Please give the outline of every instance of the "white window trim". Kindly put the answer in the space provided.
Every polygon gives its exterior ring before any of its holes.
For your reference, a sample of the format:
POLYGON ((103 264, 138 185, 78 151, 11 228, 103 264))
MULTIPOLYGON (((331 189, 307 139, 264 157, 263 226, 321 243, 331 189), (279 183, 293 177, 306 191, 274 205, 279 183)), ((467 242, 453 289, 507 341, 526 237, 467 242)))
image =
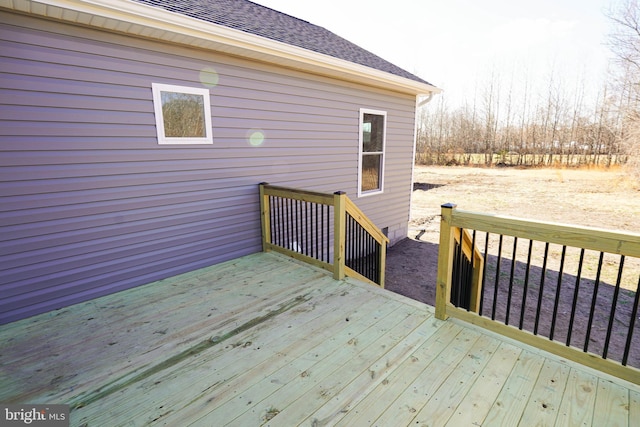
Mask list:
POLYGON ((358 197, 364 197, 384 193, 384 188, 385 165, 386 159, 386 143, 387 121, 387 112, 385 111, 361 108, 359 115, 359 146, 358 169, 358 197), (382 152, 372 152, 368 154, 382 154, 380 181, 380 189, 362 192, 362 171, 363 149, 363 122, 364 114, 372 114, 384 116, 383 142, 382 145, 382 152))
POLYGON ((152 83, 153 98, 157 132, 158 144, 162 145, 171 144, 213 144, 212 133, 212 122, 210 100, 210 93, 208 89, 204 88, 189 87, 165 84, 152 83), (166 137, 165 135, 161 96, 161 91, 170 92, 176 92, 200 95, 204 96, 205 132, 205 137, 166 137))

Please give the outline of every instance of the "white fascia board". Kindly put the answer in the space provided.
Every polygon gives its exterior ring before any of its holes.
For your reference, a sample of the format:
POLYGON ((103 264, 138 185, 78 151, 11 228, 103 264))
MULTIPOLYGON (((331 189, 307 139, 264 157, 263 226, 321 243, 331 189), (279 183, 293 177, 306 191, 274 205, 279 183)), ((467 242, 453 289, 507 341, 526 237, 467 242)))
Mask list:
POLYGON ((323 54, 234 29, 143 4, 126 0, 0 0, 0 7, 34 15, 44 16, 50 18, 124 33, 176 43, 196 46, 263 61, 344 80, 366 84, 417 96, 440 92, 440 88, 323 54))

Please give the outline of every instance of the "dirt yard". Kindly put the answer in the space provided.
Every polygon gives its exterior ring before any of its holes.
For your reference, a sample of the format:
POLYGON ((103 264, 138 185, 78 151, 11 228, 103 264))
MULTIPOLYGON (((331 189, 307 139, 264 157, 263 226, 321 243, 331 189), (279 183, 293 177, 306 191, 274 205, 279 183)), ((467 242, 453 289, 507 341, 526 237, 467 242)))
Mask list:
MULTIPOLYGON (((457 204, 458 209, 576 225, 640 233, 640 185, 621 170, 606 171, 597 170, 439 167, 423 167, 417 166, 415 170, 409 238, 389 248, 386 275, 386 288, 393 291, 433 305, 435 297, 440 206, 449 202, 457 204)), ((616 323, 628 324, 640 270, 640 260, 627 258, 624 268, 624 279, 619 299, 620 306, 615 315, 616 323)), ((620 259, 605 257, 605 266, 601 280, 605 284, 598 295, 598 306, 610 307, 620 259)), ((576 274, 565 266, 558 314, 569 316, 576 274)), ((499 267, 493 266, 497 259, 497 241, 490 240, 486 281, 491 284, 497 270, 499 277, 510 275, 511 262, 504 258, 499 267)), ((535 316, 535 306, 542 269, 538 266, 531 269, 529 280, 531 284, 526 297, 528 317, 535 316)), ((559 248, 552 248, 546 274, 545 293, 555 292, 560 257, 559 248)), ((581 283, 578 311, 588 316, 592 294, 584 295, 589 286, 581 283)), ((624 347, 627 333, 614 331, 611 338, 612 352, 624 347)), ((589 351, 599 352, 606 338, 595 333, 590 338, 589 351)), ((639 348, 631 353, 629 364, 640 367, 640 337, 636 336, 633 347, 639 348)), ((496 317, 504 319, 510 310, 505 298, 497 303, 496 317)), ((582 272, 583 282, 595 283, 595 267, 590 267, 582 272)), ((521 284, 525 271, 524 262, 515 266, 515 282, 521 284)), ((513 250, 513 239, 503 245, 502 256, 510 255, 513 250)), ((516 286, 512 301, 521 301, 524 292, 516 286)), ((542 301, 549 312, 554 304, 552 295, 542 301)), ((482 301, 491 309, 494 296, 488 295, 482 301)), ((555 338, 563 341, 567 331, 558 329, 555 338)), ((580 329, 580 322, 586 323, 586 319, 576 316, 575 329, 580 329)), ((550 320, 542 319, 540 329, 550 328, 550 320)), ((578 254, 568 251, 567 260, 578 260, 578 254)), ((608 313, 595 314, 594 329, 599 315, 607 319, 608 313)), ((527 251, 526 244, 521 243, 518 253, 527 251)), ((587 259, 595 257, 597 267, 597 255, 587 253, 587 259)), ((572 340, 585 340, 584 334, 572 340)), ((512 318, 510 324, 519 323, 512 318)), ((600 333, 605 334, 606 327, 600 333)))

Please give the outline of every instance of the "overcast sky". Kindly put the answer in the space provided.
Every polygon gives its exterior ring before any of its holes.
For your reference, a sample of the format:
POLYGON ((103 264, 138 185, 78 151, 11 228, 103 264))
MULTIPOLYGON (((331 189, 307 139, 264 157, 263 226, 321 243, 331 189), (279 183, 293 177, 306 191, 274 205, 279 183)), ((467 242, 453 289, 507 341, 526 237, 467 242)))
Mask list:
POLYGON ((610 25, 604 13, 619 0, 350 0, 253 0, 258 3, 323 27, 415 74, 444 90, 447 102, 454 106, 473 96, 474 90, 491 79, 492 72, 504 81, 527 82, 533 87, 544 87, 551 73, 568 86, 584 86, 589 91, 597 91, 598 86, 604 81, 609 52, 605 44, 610 25))

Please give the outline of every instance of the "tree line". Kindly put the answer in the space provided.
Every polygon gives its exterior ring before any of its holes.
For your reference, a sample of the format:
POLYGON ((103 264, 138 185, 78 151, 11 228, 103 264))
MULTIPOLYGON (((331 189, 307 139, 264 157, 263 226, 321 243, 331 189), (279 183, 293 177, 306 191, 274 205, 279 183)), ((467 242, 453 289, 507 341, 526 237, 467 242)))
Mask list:
POLYGON ((625 163, 630 153, 624 137, 625 112, 629 100, 615 96, 611 89, 598 95, 596 106, 589 110, 581 100, 581 94, 569 94, 557 86, 550 89, 545 97, 528 97, 526 93, 514 96, 513 92, 499 94, 496 82, 489 82, 480 96, 455 109, 449 108, 444 97, 437 99, 434 104, 420 111, 417 139, 416 162, 423 164, 464 164, 537 166, 564 165, 568 166, 592 164, 607 165, 625 163))
POLYGON ((626 0, 620 7, 609 14, 614 30, 610 37, 610 46, 617 59, 611 66, 607 77, 595 94, 586 92, 584 78, 578 75, 572 85, 558 72, 552 70, 546 77, 544 84, 534 89, 535 84, 529 79, 514 75, 504 76, 502 72, 494 70, 490 75, 460 107, 450 108, 445 97, 439 96, 420 110, 417 136, 416 163, 430 165, 462 165, 567 166, 600 165, 605 166, 638 162, 640 134, 640 35, 637 30, 640 26, 640 8, 636 0, 626 0))

